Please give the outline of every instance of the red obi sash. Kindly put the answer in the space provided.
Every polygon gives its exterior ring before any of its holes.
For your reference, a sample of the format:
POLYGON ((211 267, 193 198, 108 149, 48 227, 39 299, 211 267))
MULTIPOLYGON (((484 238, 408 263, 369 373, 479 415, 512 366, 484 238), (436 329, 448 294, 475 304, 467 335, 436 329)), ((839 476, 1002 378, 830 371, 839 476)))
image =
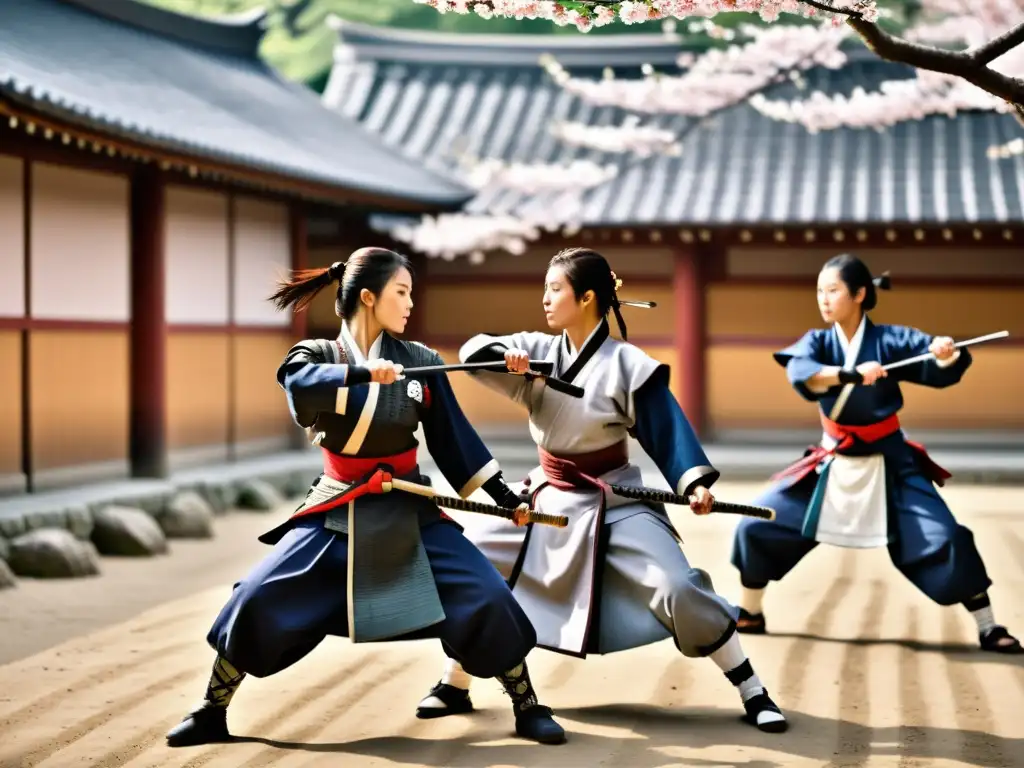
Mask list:
POLYGON ((538 446, 540 464, 550 485, 565 490, 586 487, 600 488, 606 493, 610 492, 608 485, 599 479, 601 475, 625 465, 628 461, 628 445, 625 440, 603 449, 596 451, 565 456, 557 456, 538 446))
MULTIPOLYGON (((771 480, 791 479, 795 483, 810 474, 822 460, 853 445, 855 440, 868 444, 876 442, 898 432, 901 428, 898 415, 894 414, 879 422, 867 425, 843 425, 831 420, 824 413, 819 412, 820 418, 824 432, 836 441, 836 446, 829 450, 820 445, 811 446, 806 455, 781 471, 772 476, 771 480)), ((906 444, 917 453, 917 457, 922 469, 927 477, 941 487, 951 474, 932 460, 922 444, 905 439, 906 444)))
MULTIPOLYGON (((412 473, 417 468, 417 449, 413 448, 403 453, 385 457, 368 458, 345 456, 323 449, 323 470, 325 475, 336 481, 353 484, 345 493, 313 506, 302 508, 292 515, 293 519, 330 510, 344 505, 362 496, 385 493, 385 484, 389 484, 393 476, 400 476, 412 473)), ((441 516, 446 519, 451 519, 442 511, 441 516)))

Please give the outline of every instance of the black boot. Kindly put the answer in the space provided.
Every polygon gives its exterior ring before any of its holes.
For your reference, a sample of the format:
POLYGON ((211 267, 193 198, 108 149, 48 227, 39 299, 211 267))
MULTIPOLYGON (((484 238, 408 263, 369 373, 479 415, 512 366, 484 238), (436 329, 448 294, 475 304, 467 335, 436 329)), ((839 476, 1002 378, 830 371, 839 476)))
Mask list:
POLYGON ((548 707, 539 704, 531 682, 525 660, 518 665, 497 677, 506 692, 512 700, 516 721, 516 732, 520 737, 544 744, 563 744, 566 740, 565 730, 553 719, 553 711, 548 707))
POLYGON ((169 747, 183 747, 226 742, 231 740, 226 721, 227 708, 213 705, 207 701, 201 706, 189 714, 176 726, 166 734, 166 742, 169 747))
POLYGON ((191 712, 176 726, 166 734, 167 745, 171 747, 195 746, 203 744, 224 742, 231 740, 226 721, 227 707, 246 674, 218 655, 215 661, 203 704, 191 712))

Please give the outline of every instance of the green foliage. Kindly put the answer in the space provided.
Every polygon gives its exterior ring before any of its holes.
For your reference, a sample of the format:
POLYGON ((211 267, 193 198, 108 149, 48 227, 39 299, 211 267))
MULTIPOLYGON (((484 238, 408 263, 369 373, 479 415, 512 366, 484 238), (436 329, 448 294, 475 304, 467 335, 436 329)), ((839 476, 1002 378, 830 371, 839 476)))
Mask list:
MULTIPOLYGON (((207 17, 229 15, 248 11, 256 7, 268 7, 268 28, 261 53, 267 62, 288 78, 306 83, 317 90, 321 90, 331 67, 336 34, 325 24, 331 14, 355 22, 398 28, 463 33, 581 35, 573 26, 560 27, 547 20, 484 19, 474 14, 439 13, 433 8, 407 0, 141 0, 183 14, 207 17)), ((879 26, 898 34, 920 9, 920 0, 880 0, 879 6, 894 12, 894 17, 883 21, 879 26)), ((630 25, 615 23, 592 29, 587 35, 658 34, 663 30, 661 21, 630 25)), ((713 18, 717 26, 731 28, 744 24, 764 25, 755 13, 720 13, 713 18)), ((676 29, 692 41, 717 46, 729 44, 708 38, 702 32, 688 33, 690 22, 684 20, 676 22, 676 29)), ((795 15, 783 15, 775 24, 800 24, 809 22, 795 15)), ((587 7, 573 0, 563 0, 563 5, 587 12, 587 7)))

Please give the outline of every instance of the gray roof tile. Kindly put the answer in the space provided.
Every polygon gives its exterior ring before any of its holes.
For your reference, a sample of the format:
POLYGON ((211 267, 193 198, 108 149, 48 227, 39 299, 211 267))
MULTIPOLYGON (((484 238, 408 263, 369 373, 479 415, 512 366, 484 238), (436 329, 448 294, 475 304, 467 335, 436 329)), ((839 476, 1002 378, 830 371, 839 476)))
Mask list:
MULTIPOLYGON (((843 129, 812 134, 801 126, 770 120, 746 104, 722 113, 687 136, 681 157, 656 157, 633 167, 588 194, 584 223, 591 225, 746 225, 796 223, 982 223, 1024 218, 1024 159, 990 160, 987 147, 1010 140, 1018 129, 1013 117, 987 112, 960 113, 954 120, 941 115, 903 123, 883 131, 843 129)), ((679 41, 655 35, 627 35, 630 45, 614 37, 563 37, 449 35, 376 29, 348 22, 339 24, 340 41, 325 101, 377 133, 391 146, 442 172, 455 172, 458 151, 510 161, 565 163, 583 157, 602 163, 624 163, 621 156, 573 148, 558 142, 547 130, 553 118, 616 125, 628 115, 619 109, 590 106, 558 89, 537 63, 541 53, 551 52, 573 75, 599 77, 606 63, 616 62, 619 76, 640 76, 640 65, 653 61, 662 72, 678 72, 673 62, 680 49, 679 41)), ((870 90, 884 80, 913 77, 910 68, 851 51, 850 62, 840 70, 817 69, 805 74, 809 89, 848 94, 857 86, 870 90)), ((531 202, 515 192, 491 190, 480 194, 466 206, 470 211, 509 210, 531 202)), ((660 114, 643 120, 679 132, 689 125, 686 117, 660 114)), ((795 98, 801 94, 790 83, 767 92, 769 98, 795 98)))
POLYGON ((58 119, 194 157, 268 172, 280 176, 431 205, 458 206, 472 194, 456 180, 393 153, 376 135, 349 119, 324 108, 315 92, 281 78, 255 56, 259 19, 251 15, 241 26, 194 20, 127 0, 18 0, 0 3, 0 98, 58 119))

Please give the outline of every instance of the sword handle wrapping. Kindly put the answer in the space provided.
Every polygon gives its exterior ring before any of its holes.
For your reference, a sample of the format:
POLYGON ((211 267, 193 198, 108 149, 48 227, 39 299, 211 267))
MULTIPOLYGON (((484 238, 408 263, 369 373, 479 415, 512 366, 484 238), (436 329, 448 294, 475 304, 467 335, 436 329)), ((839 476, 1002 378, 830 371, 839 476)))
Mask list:
POLYGON ((776 513, 774 509, 768 507, 727 502, 720 502, 716 500, 712 506, 712 511, 720 513, 737 514, 764 519, 770 521, 775 519, 776 513))
MULTIPOLYGON (((439 506, 453 510, 486 514, 492 516, 501 517, 510 521, 514 520, 515 510, 499 506, 452 497, 442 497, 438 496, 433 499, 439 506)), ((568 517, 532 511, 529 514, 529 521, 557 527, 566 527, 568 523, 568 517)))
MULTIPOLYGON (((670 492, 648 489, 641 490, 612 485, 611 487, 613 492, 626 498, 670 504, 688 504, 680 495, 670 492)), ((715 500, 712 506, 712 512, 730 514, 737 514, 769 520, 775 520, 775 510, 767 507, 734 503, 715 500)))
POLYGON ((534 511, 529 512, 529 521, 535 523, 554 526, 554 527, 565 528, 568 524, 568 517, 564 515, 558 515, 534 511))

